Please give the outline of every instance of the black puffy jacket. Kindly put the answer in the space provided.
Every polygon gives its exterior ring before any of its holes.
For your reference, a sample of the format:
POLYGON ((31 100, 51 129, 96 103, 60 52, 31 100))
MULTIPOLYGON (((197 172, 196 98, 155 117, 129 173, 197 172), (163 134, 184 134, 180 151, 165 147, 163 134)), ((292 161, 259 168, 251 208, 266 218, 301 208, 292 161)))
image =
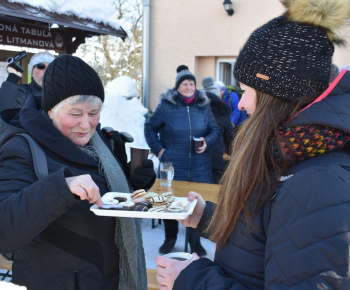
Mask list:
POLYGON ((20 77, 12 73, 10 73, 7 79, 2 84, 0 90, 0 111, 8 109, 17 108, 21 108, 25 102, 29 95, 34 94, 32 95, 41 96, 42 94, 42 88, 32 79, 31 84, 18 84, 20 77))
POLYGON ((15 251, 13 266, 13 283, 26 286, 29 290, 52 289, 75 289, 78 284, 80 290, 101 289, 117 289, 119 265, 119 252, 114 240, 115 236, 115 218, 97 216, 90 211, 90 204, 86 201, 80 201, 70 191, 65 180, 66 177, 84 174, 89 174, 100 189, 101 196, 108 191, 106 180, 99 173, 97 162, 60 133, 53 125, 47 116, 39 111, 40 98, 30 96, 20 113, 19 118, 11 119, 13 126, 8 124, 4 118, 10 119, 9 111, 3 112, 0 122, 0 218, 1 222, 0 231, 0 252, 7 252, 15 251), (47 157, 49 175, 38 181, 33 168, 32 155, 27 141, 22 137, 13 135, 24 131, 28 132, 43 148, 47 157))
POLYGON ((210 157, 210 150, 218 139, 219 131, 209 105, 209 101, 205 93, 197 90, 195 100, 189 105, 184 102, 175 89, 168 89, 161 97, 160 103, 150 118, 145 124, 145 134, 146 140, 153 153, 158 154, 163 147, 165 150, 160 161, 172 161, 175 171, 174 179, 198 182, 208 183, 212 182, 212 175, 210 157), (201 154, 195 153, 193 137, 204 137, 207 143, 207 149, 201 154))
MULTIPOLYGON (((287 179, 282 183, 273 207, 269 201, 255 217, 253 227, 248 235, 245 221, 242 215, 227 242, 222 248, 216 250, 214 261, 202 258, 192 263, 179 274, 173 289, 213 289, 217 290, 222 289, 350 289, 350 155, 341 149, 336 151, 304 161, 289 170, 287 179), (306 168, 302 170, 297 170, 302 166, 306 168)), ((350 72, 343 72, 330 88, 317 100, 290 121, 289 126, 299 126, 311 124, 321 124, 340 129, 345 132, 350 133, 350 72)), ((207 207, 199 225, 199 230, 210 219, 214 205, 207 202, 207 207)))

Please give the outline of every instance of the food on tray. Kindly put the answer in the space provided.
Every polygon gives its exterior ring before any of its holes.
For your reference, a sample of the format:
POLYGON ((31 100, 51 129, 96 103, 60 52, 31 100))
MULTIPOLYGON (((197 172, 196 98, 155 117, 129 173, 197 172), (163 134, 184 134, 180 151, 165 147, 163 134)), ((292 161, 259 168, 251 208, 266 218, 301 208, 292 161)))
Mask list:
POLYGON ((154 192, 149 192, 143 197, 148 201, 153 197, 154 197, 158 196, 158 194, 154 192))
POLYGON ((165 212, 165 208, 163 207, 153 207, 149 209, 148 212, 165 212))
POLYGON ((172 203, 175 199, 175 197, 174 197, 172 192, 164 192, 160 195, 166 198, 169 203, 172 203))
POLYGON ((178 213, 187 211, 191 203, 184 198, 176 200, 172 192, 164 192, 160 194, 153 192, 147 192, 142 189, 133 192, 130 196, 126 194, 122 193, 116 193, 115 197, 108 198, 108 200, 104 202, 102 209, 121 210, 137 211, 146 212, 158 213, 165 212, 178 213))
POLYGON ((131 209, 132 208, 135 206, 135 203, 131 201, 127 202, 129 201, 123 201, 125 202, 121 202, 118 204, 123 206, 123 207, 131 209))
POLYGON ((127 198, 123 197, 115 197, 113 198, 119 202, 123 202, 127 201, 127 198))
POLYGON ((111 199, 104 202, 104 203, 108 205, 115 205, 119 204, 119 201, 115 199, 111 199))
POLYGON ((146 195, 148 193, 143 189, 138 190, 134 191, 131 195, 131 199, 134 199, 142 197, 146 195))
POLYGON ((141 201, 143 202, 139 202, 135 204, 134 212, 135 211, 148 211, 148 209, 152 207, 151 203, 146 201, 141 201))
POLYGON ((183 211, 184 209, 183 207, 177 206, 172 206, 168 208, 168 211, 178 213, 183 211))

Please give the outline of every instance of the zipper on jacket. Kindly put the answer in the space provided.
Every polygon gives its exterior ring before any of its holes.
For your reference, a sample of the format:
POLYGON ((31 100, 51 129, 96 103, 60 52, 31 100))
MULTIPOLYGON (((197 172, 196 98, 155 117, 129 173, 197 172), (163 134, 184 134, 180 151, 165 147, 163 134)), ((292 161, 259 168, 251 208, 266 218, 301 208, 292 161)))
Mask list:
POLYGON ((189 106, 187 106, 187 110, 189 123, 190 134, 189 139, 190 137, 189 148, 189 164, 188 169, 189 167, 188 172, 188 180, 191 181, 191 173, 190 175, 191 167, 191 153, 192 137, 192 130, 191 125, 190 110, 189 106))
POLYGON ((73 289, 78 290, 80 289, 79 284, 78 271, 76 270, 74 270, 75 282, 75 288, 73 289))

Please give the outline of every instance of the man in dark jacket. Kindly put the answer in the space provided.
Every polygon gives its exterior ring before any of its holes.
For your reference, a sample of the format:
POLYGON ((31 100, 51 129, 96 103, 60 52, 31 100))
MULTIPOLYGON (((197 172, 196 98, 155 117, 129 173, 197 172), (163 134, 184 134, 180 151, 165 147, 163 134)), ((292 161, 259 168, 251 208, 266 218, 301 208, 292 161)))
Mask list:
POLYGON ((42 94, 42 86, 43 76, 48 65, 50 63, 54 60, 54 56, 48 52, 40 52, 33 55, 28 65, 28 69, 32 76, 32 80, 30 84, 18 84, 18 83, 22 76, 21 72, 10 66, 6 67, 9 74, 6 80, 2 84, 0 90, 0 111, 7 109, 16 108, 22 107, 27 98, 30 94, 41 96, 42 94))

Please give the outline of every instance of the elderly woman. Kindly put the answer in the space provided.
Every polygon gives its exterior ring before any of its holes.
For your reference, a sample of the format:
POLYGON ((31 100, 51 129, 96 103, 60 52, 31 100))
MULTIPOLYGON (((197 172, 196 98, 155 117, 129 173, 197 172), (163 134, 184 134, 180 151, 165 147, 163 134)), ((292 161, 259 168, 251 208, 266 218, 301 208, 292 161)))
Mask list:
MULTIPOLYGON (((196 78, 189 70, 187 66, 182 65, 177 68, 177 73, 175 83, 175 87, 167 90, 161 97, 160 103, 150 118, 145 125, 145 134, 146 140, 151 149, 159 158, 161 162, 172 162, 175 170, 174 179, 179 180, 208 183, 212 183, 213 179, 211 167, 211 154, 210 150, 218 139, 219 135, 219 130, 212 113, 209 104, 210 101, 204 92, 196 90, 196 78), (193 137, 202 138, 203 144, 196 152, 193 137)), ((178 230, 178 222, 174 220, 164 220, 165 230, 165 240, 159 251, 162 253, 168 253, 175 246, 178 230)), ((205 249, 201 246, 199 237, 191 229, 189 241, 192 252, 196 252, 201 256, 206 254, 205 249)))
POLYGON ((350 72, 343 71, 329 87, 329 82, 334 43, 342 42, 338 31, 350 15, 349 0, 294 0, 283 2, 287 9, 286 13, 272 20, 254 31, 240 52, 235 65, 234 74, 244 92, 238 106, 242 110, 246 110, 250 117, 239 130, 234 142, 230 164, 224 175, 224 180, 219 193, 217 205, 203 200, 199 194, 191 192, 190 199, 197 198, 198 202, 193 215, 184 223, 207 235, 217 243, 214 261, 196 256, 191 261, 183 262, 157 256, 158 281, 164 289, 350 289, 350 157, 349 152, 350 130, 350 72))
POLYGON ((112 152, 99 127, 100 112, 104 98, 104 90, 100 79, 95 71, 79 58, 68 55, 62 55, 54 60, 48 67, 44 76, 43 97, 30 96, 18 116, 11 118, 11 112, 5 111, 0 122, 1 135, 0 166, 0 251, 7 252, 14 251, 13 274, 13 282, 34 289, 147 289, 142 239, 139 221, 134 219, 119 219, 97 216, 90 211, 91 204, 102 205, 101 198, 108 191, 130 192, 134 188, 150 188, 155 178, 152 164, 146 164, 129 177, 120 152, 112 152), (23 137, 16 135, 23 132, 27 133, 41 145, 47 157, 48 175, 38 180, 34 171, 33 160, 28 143, 23 137), (121 155, 119 159, 114 153, 121 155))

